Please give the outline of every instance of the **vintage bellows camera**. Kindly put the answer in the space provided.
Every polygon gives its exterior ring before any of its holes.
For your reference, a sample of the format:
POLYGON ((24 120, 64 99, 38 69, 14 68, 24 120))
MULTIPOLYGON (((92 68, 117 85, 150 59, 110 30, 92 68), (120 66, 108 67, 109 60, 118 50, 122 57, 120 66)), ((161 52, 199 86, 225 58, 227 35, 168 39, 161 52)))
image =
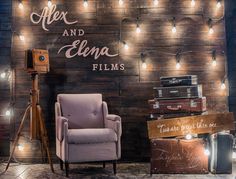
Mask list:
POLYGON ((49 72, 49 54, 48 50, 37 49, 34 49, 30 50, 26 50, 25 59, 25 67, 28 73, 45 73, 49 72))

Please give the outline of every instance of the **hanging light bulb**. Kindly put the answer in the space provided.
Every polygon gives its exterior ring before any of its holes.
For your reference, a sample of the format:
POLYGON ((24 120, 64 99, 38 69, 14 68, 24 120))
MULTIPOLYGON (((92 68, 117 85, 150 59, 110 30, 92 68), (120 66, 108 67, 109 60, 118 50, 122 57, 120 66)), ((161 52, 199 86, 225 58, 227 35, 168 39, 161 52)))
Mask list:
POLYGON ((129 48, 128 44, 125 42, 123 42, 124 48, 126 50, 130 49, 129 48))
POLYGON ((211 35, 215 32, 214 31, 212 23, 212 19, 210 17, 208 21, 209 30, 209 34, 211 35))
POLYGON ((216 59, 216 51, 215 48, 212 52, 212 65, 214 68, 217 64, 216 59))
POLYGON ((205 155, 208 156, 210 155, 210 153, 209 149, 205 149, 204 152, 205 155))
POLYGON ((209 29, 209 33, 211 36, 214 32, 214 30, 211 26, 209 29))
POLYGON ((217 9, 221 8, 221 2, 222 1, 218 0, 216 5, 217 9))
POLYGON ((124 0, 119 0, 119 5, 122 6, 124 2, 122 1, 124 0))
POLYGON ((145 61, 143 61, 142 64, 142 69, 147 69, 147 65, 145 61))
POLYGON ((235 159, 236 159, 236 152, 233 152, 232 154, 232 158, 235 159))
POLYGON ((5 79, 6 77, 6 72, 2 72, 0 75, 2 79, 5 79))
POLYGON ((187 134, 185 137, 186 140, 190 140, 194 137, 190 134, 187 134))
POLYGON ((23 9, 24 7, 22 1, 19 1, 18 7, 20 8, 18 9, 23 9))
POLYGON ((180 69, 181 67, 180 62, 177 62, 176 65, 176 69, 180 69))
POLYGON ((221 85, 221 89, 224 90, 226 89, 225 81, 222 81, 221 85))
POLYGON ((175 17, 173 17, 172 24, 172 33, 176 33, 177 31, 176 26, 175 17))
POLYGON ((217 64, 216 60, 212 60, 212 65, 214 68, 217 64))
POLYGON ((142 69, 147 69, 147 65, 145 61, 145 58, 144 53, 141 53, 140 56, 142 63, 142 69))
POLYGON ((86 9, 88 6, 88 0, 84 0, 83 5, 86 9))
POLYGON ((25 40, 25 39, 24 35, 20 34, 19 35, 20 40, 24 42, 25 40))
POLYGON ((52 5, 52 4, 51 0, 48 0, 48 7, 51 7, 52 5))
POLYGON ((159 2, 158 0, 153 0, 154 7, 155 6, 157 6, 159 2))
POLYGON ((11 114, 11 112, 9 108, 7 111, 6 109, 5 116, 8 116, 8 118, 11 114))
POLYGON ((18 144, 17 147, 19 151, 23 151, 24 150, 24 146, 22 144, 18 144))
POLYGON ((194 7, 196 3, 195 0, 191 0, 191 6, 194 7))
POLYGON ((140 33, 141 31, 141 30, 138 20, 139 22, 139 18, 137 16, 136 29, 136 33, 140 33))

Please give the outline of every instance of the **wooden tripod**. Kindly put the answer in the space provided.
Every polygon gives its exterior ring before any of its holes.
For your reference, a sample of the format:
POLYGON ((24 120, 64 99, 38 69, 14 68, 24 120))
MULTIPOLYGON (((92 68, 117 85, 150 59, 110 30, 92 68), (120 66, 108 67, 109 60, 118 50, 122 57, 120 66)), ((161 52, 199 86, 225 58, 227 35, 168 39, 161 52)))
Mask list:
POLYGON ((22 131, 25 120, 26 119, 29 114, 30 116, 30 136, 31 140, 34 139, 40 139, 41 141, 42 147, 46 152, 48 160, 49 163, 52 171, 54 174, 54 170, 52 162, 48 145, 48 138, 45 123, 43 117, 41 106, 39 104, 39 97, 38 78, 38 73, 31 73, 32 85, 32 89, 30 93, 30 102, 27 107, 21 120, 21 122, 14 140, 13 147, 9 157, 7 165, 5 171, 8 169, 15 150, 18 141, 20 136, 21 131, 22 131))

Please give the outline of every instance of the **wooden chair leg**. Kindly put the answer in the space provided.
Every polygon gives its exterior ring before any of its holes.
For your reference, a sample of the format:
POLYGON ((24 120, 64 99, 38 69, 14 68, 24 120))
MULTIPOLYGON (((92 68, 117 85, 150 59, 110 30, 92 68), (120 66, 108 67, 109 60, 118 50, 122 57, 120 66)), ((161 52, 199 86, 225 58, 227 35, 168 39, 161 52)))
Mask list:
POLYGON ((116 174, 116 167, 117 161, 113 161, 113 170, 115 176, 116 174))
POLYGON ((60 159, 60 169, 63 170, 63 160, 60 159))
POLYGON ((106 166, 106 163, 104 161, 103 163, 103 168, 107 167, 106 166))
POLYGON ((69 163, 67 162, 65 162, 65 167, 66 177, 69 177, 69 163))

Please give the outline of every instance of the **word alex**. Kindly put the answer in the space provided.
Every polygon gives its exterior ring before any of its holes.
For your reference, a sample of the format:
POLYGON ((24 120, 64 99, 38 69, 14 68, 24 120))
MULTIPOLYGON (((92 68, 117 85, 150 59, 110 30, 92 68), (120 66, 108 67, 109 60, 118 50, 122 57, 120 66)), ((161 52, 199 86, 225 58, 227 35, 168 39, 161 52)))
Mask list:
POLYGON ((67 19, 67 16, 68 12, 64 12, 64 11, 61 12, 56 10, 56 5, 52 5, 49 9, 49 7, 44 7, 41 14, 40 14, 33 12, 31 13, 30 18, 32 23, 37 24, 42 23, 42 27, 45 31, 49 31, 47 27, 45 26, 52 24, 54 22, 61 20, 61 21, 63 20, 65 24, 67 24, 68 25, 77 23, 78 21, 69 22, 67 19))
POLYGON ((86 57, 90 55, 95 57, 94 58, 95 60, 99 58, 101 56, 105 56, 103 55, 110 57, 114 57, 118 55, 119 54, 110 54, 109 52, 109 48, 107 47, 102 47, 101 49, 97 47, 91 47, 93 48, 87 47, 87 40, 79 41, 81 40, 76 40, 70 45, 66 45, 60 48, 58 52, 58 55, 63 49, 67 49, 66 50, 65 54, 66 58, 72 58, 76 56, 81 56, 86 57))

